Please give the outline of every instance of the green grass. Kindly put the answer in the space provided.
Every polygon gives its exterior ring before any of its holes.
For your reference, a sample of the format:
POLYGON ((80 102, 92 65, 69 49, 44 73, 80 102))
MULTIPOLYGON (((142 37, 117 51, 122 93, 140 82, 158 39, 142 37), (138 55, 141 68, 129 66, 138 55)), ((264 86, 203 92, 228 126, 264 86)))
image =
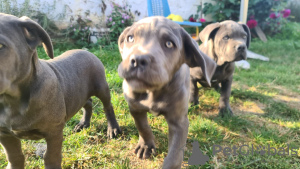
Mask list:
MULTIPOLYGON (((184 159, 186 163, 192 152, 192 142, 196 140, 199 142, 201 151, 210 157, 210 161, 203 166, 189 166, 189 168, 300 168, 300 157, 288 155, 284 156, 277 155, 273 156, 255 154, 246 156, 240 155, 232 155, 226 156, 222 153, 212 154, 213 145, 220 145, 224 147, 240 146, 244 144, 258 146, 270 146, 276 148, 284 147, 288 144, 296 148, 300 155, 300 105, 300 59, 299 55, 300 51, 295 49, 293 43, 288 40, 271 40, 266 43, 254 40, 249 49, 270 58, 270 63, 256 60, 249 60, 251 66, 250 70, 235 69, 234 82, 230 100, 235 116, 231 118, 221 118, 217 116, 219 94, 213 90, 200 90, 200 105, 189 108, 189 118, 190 122, 187 146, 184 159)), ((121 60, 118 49, 110 50, 102 50, 95 48, 90 50, 105 64, 107 80, 111 89, 112 101, 117 118, 123 133, 119 138, 110 140, 106 136, 107 125, 101 102, 97 98, 93 99, 94 106, 91 127, 78 133, 73 133, 72 130, 82 117, 82 111, 75 115, 66 125, 64 131, 63 154, 63 168, 116 168, 120 169, 135 168, 160 168, 164 158, 167 154, 168 136, 168 126, 163 117, 156 117, 149 115, 149 121, 156 139, 157 155, 151 160, 140 160, 134 155, 133 150, 138 140, 138 133, 122 93, 122 80, 117 73, 117 67, 121 60)), ((43 160, 35 155, 35 143, 45 143, 45 140, 35 141, 22 140, 22 146, 26 159, 26 168, 43 168, 43 160)), ((8 165, 2 148, 0 154, 0 169, 8 165)), ((38 51, 40 58, 48 58, 40 47, 38 51)), ((58 55, 64 51, 56 48, 54 55, 58 55)))

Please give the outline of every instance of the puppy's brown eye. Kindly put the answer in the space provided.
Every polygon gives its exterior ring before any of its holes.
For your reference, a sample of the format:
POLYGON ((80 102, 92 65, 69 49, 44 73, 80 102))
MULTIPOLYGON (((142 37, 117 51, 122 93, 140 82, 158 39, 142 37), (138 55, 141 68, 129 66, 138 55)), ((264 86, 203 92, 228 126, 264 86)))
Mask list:
POLYGON ((130 34, 127 38, 127 41, 131 43, 134 42, 134 37, 131 35, 130 34))
POLYGON ((4 45, 2 44, 0 44, 0 49, 4 48, 4 45))
POLYGON ((228 40, 229 38, 229 36, 227 35, 223 37, 223 40, 228 40))
POLYGON ((167 41, 166 43, 166 47, 169 48, 173 48, 174 45, 173 44, 171 41, 167 41))

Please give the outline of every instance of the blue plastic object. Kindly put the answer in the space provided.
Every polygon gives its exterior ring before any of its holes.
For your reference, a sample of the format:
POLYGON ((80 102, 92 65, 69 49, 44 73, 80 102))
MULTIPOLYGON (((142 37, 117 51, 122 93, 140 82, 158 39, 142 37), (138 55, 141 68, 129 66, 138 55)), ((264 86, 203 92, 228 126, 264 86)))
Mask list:
MULTIPOLYGON (((162 16, 166 17, 171 14, 168 2, 167 0, 147 0, 148 12, 148 16, 162 16)), ((197 27, 197 28, 202 25, 201 23, 185 21, 181 22, 174 21, 180 25, 187 26, 197 27)))
POLYGON ((167 0, 149 0, 147 1, 148 5, 147 3, 148 9, 148 16, 162 16, 166 17, 171 14, 169 6, 167 0))

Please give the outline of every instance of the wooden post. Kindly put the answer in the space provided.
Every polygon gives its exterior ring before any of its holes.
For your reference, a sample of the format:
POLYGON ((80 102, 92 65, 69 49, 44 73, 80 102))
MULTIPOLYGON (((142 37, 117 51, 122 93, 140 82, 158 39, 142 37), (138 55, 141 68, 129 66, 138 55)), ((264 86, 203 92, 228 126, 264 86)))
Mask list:
MULTIPOLYGON (((247 22, 247 18, 248 6, 249 0, 241 0, 240 13, 240 22, 244 23, 245 25, 247 22)), ((265 35, 259 26, 257 25, 254 29, 258 36, 263 42, 267 42, 267 39, 265 35)))
MULTIPOLYGON (((247 20, 248 6, 249 0, 241 0, 240 12, 240 16, 239 21, 245 24, 246 24, 247 20)), ((248 50, 247 51, 247 58, 260 59, 260 60, 269 61, 269 58, 263 56, 255 53, 248 50)), ((235 65, 238 67, 245 68, 243 69, 248 69, 250 68, 250 64, 245 60, 243 60, 235 62, 235 65)), ((255 29, 257 33, 261 40, 265 38, 262 38, 262 35, 264 35, 259 26, 256 26, 255 29)), ((266 37, 265 39, 266 40, 266 37)))
POLYGON ((240 13, 240 22, 244 23, 245 25, 247 21, 247 19, 248 6, 249 0, 241 0, 240 13))

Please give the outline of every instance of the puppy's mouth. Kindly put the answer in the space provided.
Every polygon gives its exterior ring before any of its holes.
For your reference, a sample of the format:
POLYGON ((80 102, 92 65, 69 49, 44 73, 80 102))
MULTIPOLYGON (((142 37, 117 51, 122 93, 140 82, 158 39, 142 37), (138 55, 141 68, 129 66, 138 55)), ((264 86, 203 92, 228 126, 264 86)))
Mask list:
POLYGON ((124 79, 127 81, 129 85, 135 88, 143 88, 147 89, 155 87, 156 85, 151 84, 144 80, 136 77, 132 77, 124 79))
POLYGON ((240 52, 236 53, 236 56, 234 61, 246 60, 247 58, 247 53, 245 52, 240 52))
POLYGON ((129 70, 123 69, 122 65, 119 65, 118 72, 121 78, 124 78, 125 80, 132 89, 136 91, 140 91, 151 90, 157 87, 158 85, 154 83, 149 82, 148 78, 146 77, 150 76, 146 74, 145 71, 146 70, 130 69, 129 70))

